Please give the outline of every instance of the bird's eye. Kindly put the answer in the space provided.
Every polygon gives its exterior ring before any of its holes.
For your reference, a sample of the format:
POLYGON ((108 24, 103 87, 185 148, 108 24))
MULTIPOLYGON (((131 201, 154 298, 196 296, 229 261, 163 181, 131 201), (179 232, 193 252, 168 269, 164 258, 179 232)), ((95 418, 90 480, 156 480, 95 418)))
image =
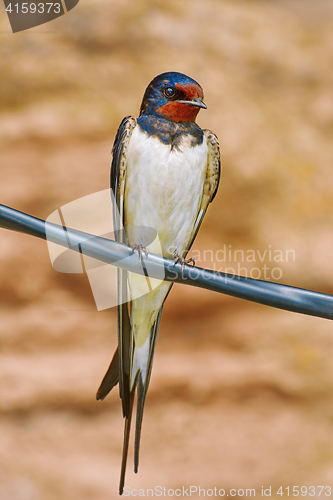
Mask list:
POLYGON ((165 89, 165 93, 166 97, 170 97, 169 98, 174 96, 175 94, 175 92, 173 88, 169 87, 165 89))

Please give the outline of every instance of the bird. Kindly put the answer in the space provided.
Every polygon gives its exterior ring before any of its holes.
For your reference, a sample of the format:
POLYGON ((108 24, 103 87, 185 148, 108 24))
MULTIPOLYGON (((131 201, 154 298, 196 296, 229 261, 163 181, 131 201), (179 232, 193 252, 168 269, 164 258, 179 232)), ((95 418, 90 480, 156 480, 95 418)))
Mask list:
MULTIPOLYGON (((114 224, 116 240, 127 244, 139 252, 140 263, 150 251, 181 263, 182 268, 194 259, 185 259, 198 231, 210 202, 214 199, 219 184, 221 167, 219 143, 216 135, 209 130, 201 128, 195 121, 199 111, 207 108, 203 100, 203 89, 195 80, 180 72, 165 72, 155 77, 146 88, 140 109, 139 117, 126 116, 122 121, 116 135, 112 152, 111 175, 111 189, 114 207, 114 224), (158 237, 152 240, 146 228, 153 228, 158 237)), ((138 472, 141 432, 144 406, 151 375, 154 352, 163 306, 172 286, 171 282, 159 281, 147 290, 147 277, 118 269, 118 346, 96 395, 96 400, 103 400, 118 383, 125 426, 119 488, 119 495, 123 493, 134 399, 137 392, 137 402, 134 453, 134 473, 138 472)))

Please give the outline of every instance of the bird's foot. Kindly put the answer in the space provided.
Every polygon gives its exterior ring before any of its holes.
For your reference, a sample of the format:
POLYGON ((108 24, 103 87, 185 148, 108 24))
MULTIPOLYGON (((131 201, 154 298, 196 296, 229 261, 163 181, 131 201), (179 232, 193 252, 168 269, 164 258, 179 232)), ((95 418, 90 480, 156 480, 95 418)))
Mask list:
POLYGON ((183 272, 186 264, 189 265, 191 264, 193 268, 195 265, 195 261, 193 257, 186 259, 182 257, 178 256, 175 256, 175 259, 174 266, 178 263, 182 264, 181 265, 181 279, 183 276, 183 272))
POLYGON ((137 245, 134 245, 132 248, 132 253, 133 255, 135 251, 137 251, 139 255, 139 264, 143 263, 142 262, 142 257, 144 253, 147 259, 148 257, 148 252, 147 248, 140 244, 137 245))

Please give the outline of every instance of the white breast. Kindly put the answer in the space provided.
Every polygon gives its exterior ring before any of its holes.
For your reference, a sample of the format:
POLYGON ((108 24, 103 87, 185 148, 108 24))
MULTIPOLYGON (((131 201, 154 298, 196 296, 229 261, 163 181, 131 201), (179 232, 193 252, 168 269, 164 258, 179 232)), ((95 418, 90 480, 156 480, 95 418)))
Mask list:
MULTIPOLYGON (((191 233, 200 207, 203 191, 204 180, 206 175, 208 146, 205 137, 201 145, 191 146, 191 137, 186 135, 178 147, 172 149, 170 145, 163 144, 158 138, 149 136, 137 125, 134 130, 128 146, 125 194, 125 226, 147 226, 156 230, 162 247, 148 245, 150 252, 162 253, 166 258, 184 254, 190 242, 191 233)), ((137 235, 128 231, 128 241, 130 245, 141 244, 148 246, 146 241, 133 241, 141 238, 137 235)))

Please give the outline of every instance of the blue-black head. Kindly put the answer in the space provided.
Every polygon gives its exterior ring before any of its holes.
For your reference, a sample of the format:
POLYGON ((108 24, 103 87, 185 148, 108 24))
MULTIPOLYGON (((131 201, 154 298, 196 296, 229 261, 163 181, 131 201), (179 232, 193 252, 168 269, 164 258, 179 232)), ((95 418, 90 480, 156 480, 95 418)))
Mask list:
POLYGON ((140 116, 145 115, 154 115, 167 120, 178 122, 194 122, 198 113, 201 108, 205 109, 207 108, 203 101, 203 89, 196 81, 182 73, 174 72, 167 72, 157 76, 151 81, 146 90, 143 99, 140 110, 140 116))

